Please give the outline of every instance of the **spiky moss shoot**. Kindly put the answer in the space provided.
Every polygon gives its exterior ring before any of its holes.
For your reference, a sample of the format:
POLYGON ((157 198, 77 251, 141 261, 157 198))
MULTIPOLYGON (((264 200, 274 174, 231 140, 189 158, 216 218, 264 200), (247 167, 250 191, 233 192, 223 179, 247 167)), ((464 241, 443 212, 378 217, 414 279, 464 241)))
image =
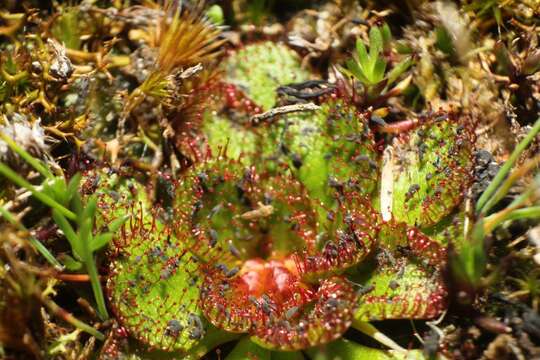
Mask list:
POLYGON ((438 112, 420 119, 420 124, 416 129, 401 136, 394 141, 393 176, 393 194, 391 207, 393 216, 396 220, 403 221, 412 226, 427 228, 438 223, 455 209, 463 200, 465 191, 470 187, 473 176, 473 166, 474 134, 470 124, 466 123, 466 118, 457 118, 455 114, 438 112))
POLYGON ((225 40, 219 38, 221 33, 221 29, 209 21, 202 12, 202 9, 189 10, 188 7, 182 7, 172 2, 167 2, 164 9, 165 15, 160 17, 155 27, 149 29, 148 34, 152 46, 157 49, 158 54, 156 60, 158 70, 169 75, 174 69, 185 68, 196 65, 198 63, 207 63, 217 57, 225 40))
POLYGON ((224 64, 225 74, 225 82, 233 85, 245 92, 251 100, 265 111, 273 107, 276 103, 276 89, 281 85, 306 81, 314 77, 310 72, 301 68, 301 62, 297 54, 282 43, 264 42, 249 45, 239 50, 231 55, 224 64))
POLYGON ((182 242, 174 236, 174 212, 150 201, 148 195, 153 193, 152 189, 147 189, 134 180, 127 180, 113 173, 99 171, 93 175, 89 174, 86 186, 90 192, 94 188, 99 200, 99 207, 103 215, 99 222, 105 223, 121 214, 126 214, 130 216, 118 237, 114 240, 116 251, 112 257, 111 268, 107 283, 108 298, 118 320, 132 336, 150 347, 170 351, 187 351, 203 338, 207 325, 198 307, 200 279, 199 266, 193 255, 187 250, 182 242))

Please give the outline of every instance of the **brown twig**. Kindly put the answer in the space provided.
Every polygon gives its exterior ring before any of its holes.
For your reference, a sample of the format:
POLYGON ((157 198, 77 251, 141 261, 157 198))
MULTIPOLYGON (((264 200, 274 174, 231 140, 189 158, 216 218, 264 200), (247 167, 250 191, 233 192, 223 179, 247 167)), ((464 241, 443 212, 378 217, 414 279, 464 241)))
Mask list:
POLYGON ((320 109, 320 106, 313 103, 307 103, 303 104, 299 104, 289 105, 274 108, 261 114, 257 114, 250 119, 251 125, 257 125, 263 122, 273 118, 279 115, 290 113, 298 112, 313 111, 320 109))

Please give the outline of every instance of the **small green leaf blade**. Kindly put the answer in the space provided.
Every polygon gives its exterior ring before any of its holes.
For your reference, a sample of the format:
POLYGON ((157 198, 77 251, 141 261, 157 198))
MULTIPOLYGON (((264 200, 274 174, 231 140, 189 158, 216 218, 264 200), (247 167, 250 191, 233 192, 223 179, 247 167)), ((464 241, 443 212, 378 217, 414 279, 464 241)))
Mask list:
POLYGON ((101 249, 107 245, 112 239, 113 237, 113 233, 104 233, 96 235, 92 238, 92 240, 90 246, 90 250, 92 253, 97 251, 101 249))
POLYGON ((384 23, 381 29, 382 39, 383 37, 384 50, 386 50, 389 48, 392 37, 391 31, 389 26, 388 23, 384 23))
POLYGON ((353 59, 350 59, 346 61, 346 67, 345 71, 357 79, 361 82, 365 84, 369 84, 371 82, 367 78, 362 69, 357 62, 353 59))
POLYGON ((358 62, 359 66, 362 70, 362 72, 367 69, 369 68, 370 60, 365 46, 361 39, 357 39, 356 42, 356 50, 358 58, 358 62))
POLYGON ((378 58, 375 63, 375 64, 370 80, 373 85, 377 84, 383 80, 386 69, 386 61, 380 58, 378 58))
POLYGON ((67 269, 70 271, 77 271, 82 270, 83 267, 83 263, 66 254, 60 254, 59 259, 65 267, 67 269))
POLYGON ((471 235, 465 239, 464 239, 462 244, 457 244, 456 250, 457 254, 451 257, 451 268, 454 276, 460 283, 469 287, 469 288, 476 289, 480 284, 481 278, 485 272, 487 261, 485 245, 484 241, 485 237, 484 228, 484 218, 479 218, 473 227, 471 235))
POLYGON ((372 71, 375 67, 376 60, 378 59, 383 49, 384 44, 383 43, 383 38, 380 29, 377 27, 372 27, 369 32, 370 46, 369 52, 370 64, 369 69, 372 71))
POLYGON ((53 219, 63 233, 70 244, 74 255, 77 259, 82 259, 83 249, 79 237, 75 232, 73 228, 66 218, 56 209, 53 209, 52 214, 53 219))
POLYGON ((407 57, 394 66, 388 73, 387 77, 389 86, 393 84, 398 78, 400 76, 411 66, 413 62, 411 57, 407 57))

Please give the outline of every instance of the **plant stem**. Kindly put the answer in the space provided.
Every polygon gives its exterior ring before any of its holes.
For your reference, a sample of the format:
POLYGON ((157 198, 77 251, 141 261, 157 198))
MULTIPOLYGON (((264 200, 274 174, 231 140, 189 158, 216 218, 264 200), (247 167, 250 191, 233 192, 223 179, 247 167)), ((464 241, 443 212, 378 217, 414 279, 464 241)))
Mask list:
POLYGON ((499 187, 502 182, 506 177, 518 159, 521 154, 528 146, 540 131, 540 118, 538 118, 533 127, 522 141, 518 145, 504 164, 499 171, 488 187, 480 197, 476 205, 476 211, 481 214, 485 214, 487 211, 486 204, 490 199, 491 197, 499 187))
POLYGON ((496 213, 485 219, 485 223, 484 228, 486 233, 491 231, 500 224, 505 221, 511 220, 531 218, 540 218, 540 206, 527 207, 527 208, 511 210, 511 208, 503 210, 500 212, 496 213))
POLYGON ((27 162, 36 170, 45 177, 49 179, 53 177, 52 173, 35 158, 22 148, 12 139, 3 133, 0 133, 0 137, 7 143, 11 150, 15 152, 20 156, 27 162))
MULTIPOLYGON (((49 251, 39 240, 32 236, 29 236, 29 241, 36 249, 48 262, 59 270, 63 269, 63 267, 49 251)), ((19 222, 10 212, 0 205, 0 214, 9 222, 21 230, 30 233, 26 227, 19 222)))
POLYGON ((72 212, 47 195, 43 193, 38 191, 34 186, 25 180, 11 169, 4 164, 0 162, 0 173, 12 181, 16 184, 26 189, 32 193, 32 195, 49 207, 57 209, 58 211, 71 220, 76 220, 77 216, 72 212))
POLYGON ((484 207, 484 214, 486 213, 503 198, 508 192, 513 184, 520 178, 526 175, 529 171, 538 166, 540 162, 540 156, 536 156, 536 157, 526 162, 526 163, 519 167, 510 174, 500 186, 494 194, 486 203, 484 207))
POLYGON ((90 253, 85 256, 85 264, 90 280, 93 291, 96 301, 98 314, 102 320, 106 320, 108 317, 108 313, 106 308, 103 294, 98 273, 96 267, 92 254, 90 253))

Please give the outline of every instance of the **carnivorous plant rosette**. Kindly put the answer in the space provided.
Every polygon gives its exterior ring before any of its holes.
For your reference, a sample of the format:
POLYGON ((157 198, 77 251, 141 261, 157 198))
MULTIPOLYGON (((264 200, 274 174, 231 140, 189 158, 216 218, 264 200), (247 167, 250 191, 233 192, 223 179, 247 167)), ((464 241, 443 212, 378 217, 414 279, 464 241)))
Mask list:
POLYGON ((199 152, 207 154, 175 180, 163 174, 156 183, 145 187, 116 173, 88 176, 87 182, 96 188, 105 223, 127 211, 132 215, 115 241, 117 252, 112 258, 108 287, 109 300, 119 321, 132 336, 154 348, 192 353, 216 343, 216 333, 247 333, 259 346, 280 350, 299 350, 327 343, 340 337, 348 328, 369 320, 435 318, 446 308, 447 289, 441 275, 446 263, 446 246, 449 240, 455 243, 460 219, 458 208, 469 183, 472 146, 471 130, 453 114, 433 113, 420 118, 417 125, 394 139, 392 156, 383 156, 369 125, 369 114, 361 112, 337 91, 317 97, 317 110, 283 115, 273 121, 254 125, 229 111, 218 117, 208 114, 203 122, 231 122, 220 140, 202 134, 205 144, 199 152))
POLYGON ((0 3, 0 358, 110 359, 339 360, 382 360, 515 357, 537 358, 540 329, 540 193, 539 188, 540 80, 539 18, 531 0, 507 1, 512 7, 493 0, 445 1, 378 1, 156 0, 132 1, 6 1, 0 3))

